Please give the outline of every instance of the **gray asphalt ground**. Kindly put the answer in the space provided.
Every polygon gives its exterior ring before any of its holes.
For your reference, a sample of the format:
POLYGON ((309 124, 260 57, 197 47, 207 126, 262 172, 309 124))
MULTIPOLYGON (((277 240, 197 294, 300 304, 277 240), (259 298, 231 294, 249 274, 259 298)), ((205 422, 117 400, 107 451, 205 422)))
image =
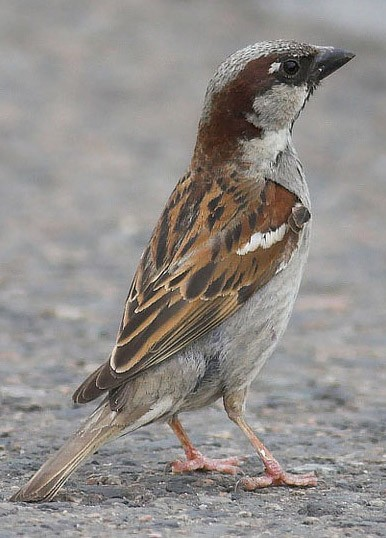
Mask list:
MULTIPOLYGON (((373 537, 386 535, 385 487, 386 223, 386 31, 386 2, 380 1, 303 2, 299 1, 111 0, 0 0, 0 438, 0 536, 140 536, 152 538, 187 536, 268 536, 373 537), (319 44, 341 46, 356 52, 357 58, 323 84, 296 125, 295 140, 307 172, 312 193, 314 218, 313 247, 298 302, 286 336, 249 395, 248 419, 287 470, 317 470, 320 485, 308 490, 273 488, 249 494, 237 487, 237 478, 211 474, 171 475, 166 463, 183 455, 178 443, 166 426, 153 426, 118 440, 100 450, 68 483, 55 502, 38 505, 11 504, 7 500, 94 407, 72 408, 70 395, 84 377, 106 359, 113 343, 128 287, 143 247, 171 189, 189 162, 202 101, 208 79, 225 56, 248 43, 271 38, 293 38, 319 44)), ((209 456, 246 455, 244 473, 254 475, 262 470, 252 450, 219 406, 184 418, 186 426, 199 447, 209 456)))

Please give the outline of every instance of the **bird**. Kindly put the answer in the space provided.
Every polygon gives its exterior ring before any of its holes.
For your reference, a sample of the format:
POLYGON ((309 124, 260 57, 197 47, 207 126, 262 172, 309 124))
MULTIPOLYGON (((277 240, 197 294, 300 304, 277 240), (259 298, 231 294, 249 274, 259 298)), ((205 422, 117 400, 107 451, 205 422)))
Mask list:
POLYGON ((98 407, 69 439, 10 500, 34 502, 51 500, 78 466, 108 440, 158 421, 168 424, 182 445, 187 459, 172 462, 172 472, 179 473, 198 470, 234 474, 240 471, 238 458, 212 459, 205 457, 191 441, 180 420, 180 413, 197 411, 221 399, 228 417, 250 441, 265 469, 261 475, 241 478, 242 487, 250 491, 270 486, 315 487, 318 480, 314 473, 298 474, 286 472, 245 420, 245 405, 249 387, 284 333, 297 296, 310 244, 311 216, 310 196, 302 165, 291 139, 294 123, 320 82, 352 59, 355 54, 339 48, 312 45, 291 40, 275 40, 255 43, 233 53, 218 68, 208 85, 199 122, 196 142, 189 167, 174 188, 143 253, 129 290, 115 344, 108 359, 80 385, 73 395, 73 402, 83 404, 104 396, 98 407))

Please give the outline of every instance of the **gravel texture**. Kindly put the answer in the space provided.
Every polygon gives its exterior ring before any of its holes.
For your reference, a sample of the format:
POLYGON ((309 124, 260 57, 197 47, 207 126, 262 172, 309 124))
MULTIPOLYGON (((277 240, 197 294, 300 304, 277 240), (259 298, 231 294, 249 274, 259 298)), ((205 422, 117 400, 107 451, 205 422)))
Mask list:
MULTIPOLYGON (((53 0, 0 0, 0 243, 1 261, 0 284, 0 538, 18 536, 139 536, 155 538, 182 536, 268 536, 373 537, 386 535, 385 372, 386 338, 386 108, 385 33, 386 3, 381 1, 304 2, 141 0, 53 0), (317 470, 319 487, 306 490, 275 488, 249 494, 237 487, 237 478, 211 474, 171 475, 167 463, 183 454, 167 426, 151 426, 105 446, 73 476, 55 502, 38 505, 9 504, 9 497, 94 407, 72 408, 70 395, 84 377, 105 359, 112 345, 130 280, 152 227, 175 182, 189 161, 205 87, 215 67, 232 51, 258 40, 281 37, 345 47, 356 52, 357 58, 325 83, 296 125, 295 142, 306 168, 312 194, 314 219, 313 247, 296 309, 283 342, 250 393, 248 415, 252 425, 288 470, 317 470)), ((245 454, 244 472, 251 475, 262 470, 251 449, 219 406, 185 417, 184 423, 199 447, 210 457, 245 454)))

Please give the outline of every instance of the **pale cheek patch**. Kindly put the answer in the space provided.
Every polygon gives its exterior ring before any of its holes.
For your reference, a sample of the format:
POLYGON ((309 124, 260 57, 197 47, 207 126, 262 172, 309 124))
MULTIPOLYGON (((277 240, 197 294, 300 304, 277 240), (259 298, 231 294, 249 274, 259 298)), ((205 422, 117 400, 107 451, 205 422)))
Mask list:
POLYGON ((287 228, 286 224, 282 224, 279 228, 265 233, 257 232, 253 234, 248 242, 242 247, 235 252, 241 256, 254 251, 260 248, 267 249, 284 238, 285 233, 287 228))
POLYGON ((281 63, 279 62, 273 62, 270 67, 268 71, 269 74, 272 74, 276 72, 280 69, 281 63))
POLYGON ((258 119, 258 126, 268 131, 278 131, 288 127, 298 115, 302 108, 308 95, 308 88, 306 84, 298 86, 293 86, 282 83, 274 85, 270 90, 256 96, 253 105, 253 109, 258 119))

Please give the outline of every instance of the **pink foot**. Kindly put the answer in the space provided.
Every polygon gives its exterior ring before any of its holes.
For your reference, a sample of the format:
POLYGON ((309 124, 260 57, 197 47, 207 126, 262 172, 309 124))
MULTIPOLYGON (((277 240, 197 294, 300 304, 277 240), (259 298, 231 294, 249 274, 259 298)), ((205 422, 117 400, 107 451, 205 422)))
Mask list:
POLYGON ((199 451, 195 451, 194 455, 190 458, 184 461, 177 460, 171 463, 173 474, 187 472, 199 470, 202 471, 214 471, 222 473, 234 475, 241 470, 239 466, 241 462, 239 458, 234 457, 223 459, 211 459, 204 456, 199 451))
POLYGON ((252 478, 246 477, 240 480, 240 482, 246 490, 251 491, 271 486, 281 486, 304 487, 317 486, 317 479, 314 473, 310 473, 299 475, 288 473, 282 470, 279 464, 275 460, 270 467, 267 467, 263 476, 252 478))

